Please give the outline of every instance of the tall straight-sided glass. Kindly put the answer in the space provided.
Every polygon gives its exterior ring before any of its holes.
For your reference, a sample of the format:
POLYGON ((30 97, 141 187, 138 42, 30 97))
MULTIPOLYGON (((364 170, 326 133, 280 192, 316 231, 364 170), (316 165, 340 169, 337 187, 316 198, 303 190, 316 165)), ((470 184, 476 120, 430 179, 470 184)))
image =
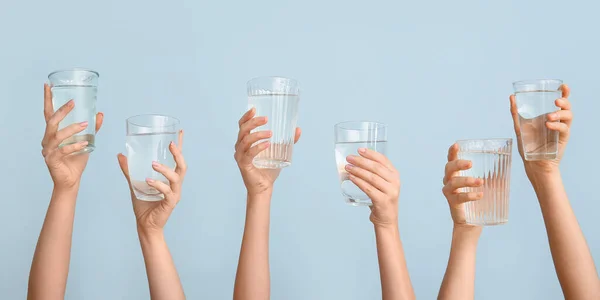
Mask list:
POLYGON ((548 114, 559 110, 554 101, 562 97, 562 92, 560 89, 563 83, 561 80, 549 79, 543 79, 541 80, 531 80, 519 81, 512 84, 514 88, 519 119, 521 141, 525 160, 531 161, 542 160, 552 160, 557 158, 558 154, 558 146, 559 132, 550 130, 546 126, 547 119, 548 114))
POLYGON ((82 150, 74 154, 93 152, 95 148, 95 137, 97 89, 99 74, 95 71, 76 68, 74 69, 62 70, 53 72, 48 75, 49 82, 51 86, 53 107, 55 111, 72 99, 75 105, 71 112, 59 123, 59 130, 75 123, 88 122, 88 128, 61 142, 60 147, 83 141, 88 141, 88 145, 82 150))
POLYGON ((482 178, 484 183, 482 187, 470 188, 463 188, 462 192, 483 192, 483 198, 478 200, 465 203, 465 216, 467 224, 482 226, 503 224, 508 222, 509 212, 509 202, 510 180, 512 153, 512 139, 503 139, 462 140, 455 142, 459 145, 458 158, 462 160, 468 160, 472 162, 472 167, 468 170, 460 171, 460 176, 467 177, 482 178))
POLYGON ((347 203, 354 206, 368 206, 372 205, 371 199, 348 178, 348 172, 344 169, 348 163, 346 159, 348 155, 358 155, 358 148, 366 148, 374 150, 385 155, 387 146, 387 126, 383 123, 360 121, 341 122, 334 126, 335 152, 336 163, 341 187, 341 191, 347 203))
POLYGON ((157 181, 161 181, 169 185, 168 180, 161 174, 153 170, 151 163, 155 161, 168 167, 174 170, 176 166, 173 156, 169 149, 170 142, 177 143, 178 131, 180 123, 178 119, 169 116, 159 115, 139 115, 131 117, 126 120, 126 125, 127 139, 126 143, 128 167, 131 185, 136 197, 141 200, 150 201, 158 201, 164 199, 164 195, 146 183, 147 178, 157 181))
MULTIPOLYGON (((254 165, 259 168, 277 169, 286 167, 291 165, 298 113, 299 97, 300 91, 298 82, 296 80, 282 77, 258 77, 247 82, 248 102, 248 109, 256 108, 256 117, 267 117, 267 124, 259 127, 251 132, 267 130, 271 130, 272 134, 271 138, 267 140, 270 141, 270 147, 258 154, 253 161, 254 165)), ((262 142, 266 140, 257 142, 257 144, 262 142)))

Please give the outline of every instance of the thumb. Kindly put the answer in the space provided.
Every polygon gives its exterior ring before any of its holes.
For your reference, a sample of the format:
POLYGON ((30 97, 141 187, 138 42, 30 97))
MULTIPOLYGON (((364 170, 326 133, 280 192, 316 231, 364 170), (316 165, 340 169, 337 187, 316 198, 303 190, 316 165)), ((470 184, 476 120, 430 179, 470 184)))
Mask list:
POLYGON ((96 116, 96 121, 95 128, 96 134, 99 131, 103 123, 104 114, 102 112, 98 112, 96 116))
POLYGON ((129 183, 129 174, 128 170, 127 157, 125 156, 121 153, 120 152, 117 156, 119 164, 124 176, 129 183))
POLYGON ((294 143, 297 143, 300 138, 302 132, 300 128, 298 127, 297 127, 295 132, 295 136, 294 143))

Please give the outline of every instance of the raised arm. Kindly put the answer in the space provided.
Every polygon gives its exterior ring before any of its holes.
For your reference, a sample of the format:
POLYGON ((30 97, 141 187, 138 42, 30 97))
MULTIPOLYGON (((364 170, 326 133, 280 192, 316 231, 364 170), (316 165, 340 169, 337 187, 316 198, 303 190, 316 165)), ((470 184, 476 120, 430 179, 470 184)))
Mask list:
MULTIPOLYGON (((239 133, 235 147, 236 151, 235 157, 247 190, 246 219, 234 289, 234 300, 265 300, 270 299, 269 243, 270 205, 274 182, 280 173, 280 169, 257 169, 252 162, 254 157, 270 146, 269 142, 265 141, 253 146, 258 141, 268 138, 273 134, 269 131, 261 131, 249 133, 254 129, 267 123, 266 117, 256 117, 254 108, 244 114, 239 122, 239 133)), ((300 136, 300 129, 297 127, 295 141, 297 142, 300 136)))
MULTIPOLYGON (((64 299, 69 268, 71 244, 76 201, 81 177, 89 158, 89 154, 70 155, 81 150, 87 145, 86 141, 58 148, 62 141, 83 130, 88 126, 87 122, 73 124, 58 131, 59 122, 74 108, 74 100, 70 101, 54 112, 50 87, 45 84, 44 89, 44 114, 47 125, 42 143, 43 149, 42 153, 54 183, 54 188, 47 212, 35 251, 30 271, 28 291, 28 299, 64 299)), ((96 118, 96 131, 100 128, 104 117, 100 112, 96 118)))
MULTIPOLYGON (((560 174, 559 165, 568 141, 570 127, 573 117, 571 110, 571 105, 568 99, 571 90, 564 84, 562 88, 562 98, 556 100, 554 104, 561 109, 556 112, 548 114, 547 128, 559 132, 558 160, 527 161, 523 159, 526 173, 533 186, 539 201, 547 232, 549 244, 559 281, 566 299, 596 299, 600 294, 600 281, 588 246, 568 199, 560 174)), ((521 142, 521 134, 518 113, 514 95, 510 95, 511 111, 513 119, 521 156, 523 158, 523 148, 521 142)))
POLYGON ((183 181, 187 167, 182 153, 183 131, 179 131, 179 145, 172 143, 168 146, 176 163, 175 170, 156 162, 152 164, 152 168, 166 177, 170 184, 148 179, 146 182, 164 195, 164 199, 160 201, 145 201, 137 199, 131 188, 127 159, 123 154, 118 155, 119 164, 129 185, 133 206, 134 213, 136 217, 138 234, 143 255, 148 279, 151 300, 178 300, 186 298, 176 268, 165 239, 163 229, 170 215, 180 199, 183 181))
POLYGON ((351 155, 346 158, 349 163, 346 168, 349 174, 349 179, 368 195, 372 202, 370 219, 374 226, 375 231, 383 300, 416 299, 411 283, 399 234, 398 219, 398 201, 400 190, 400 181, 398 172, 390 161, 382 154, 366 148, 360 148, 357 155, 351 155))
POLYGON ((448 154, 448 162, 445 168, 445 175, 443 181, 444 187, 442 191, 447 199, 454 225, 450 254, 448 264, 439 293, 438 299, 451 300, 453 299, 462 300, 474 299, 475 268, 477 244, 482 230, 482 227, 469 225, 465 223, 464 206, 465 202, 478 200, 483 197, 482 193, 461 193, 460 189, 464 187, 477 187, 482 185, 482 180, 468 177, 458 177, 458 171, 470 169, 472 165, 470 161, 458 160, 458 146, 455 144, 450 147, 448 154))

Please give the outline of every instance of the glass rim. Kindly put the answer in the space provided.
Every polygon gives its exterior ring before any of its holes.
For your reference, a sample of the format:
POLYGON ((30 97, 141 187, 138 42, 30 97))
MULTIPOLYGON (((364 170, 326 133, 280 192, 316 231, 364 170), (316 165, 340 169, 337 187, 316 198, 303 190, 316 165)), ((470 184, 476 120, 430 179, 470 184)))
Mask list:
POLYGON ((94 74, 99 78, 99 73, 96 71, 90 69, 84 68, 71 68, 69 69, 62 69, 51 72, 48 76, 48 78, 49 80, 51 76, 58 73, 67 72, 77 71, 93 73, 94 74))
POLYGON ((521 80, 513 82, 513 86, 528 84, 535 84, 543 82, 552 82, 557 83, 562 86, 563 82, 561 79, 527 79, 525 80, 521 80))
POLYGON ((346 121, 340 122, 334 125, 334 128, 339 129, 355 131, 370 131, 374 129, 358 129, 346 127, 343 125, 356 124, 372 124, 376 125, 377 128, 387 128, 387 125, 384 123, 372 121, 363 121, 360 120, 356 121, 346 121))
POLYGON ((296 84, 298 84, 298 80, 297 80, 293 78, 281 76, 257 76, 259 77, 255 77, 248 80, 247 83, 248 84, 253 81, 260 79, 285 79, 289 81, 293 82, 296 84))
POLYGON ((484 139, 466 139, 456 140, 455 142, 456 144, 461 143, 469 142, 484 141, 510 141, 512 144, 513 138, 486 138, 484 139))
POLYGON ((172 126, 179 125, 181 121, 177 118, 168 115, 158 114, 138 114, 140 115, 136 115, 126 118, 126 123, 137 126, 137 127, 152 128, 164 128, 172 126), (132 119, 138 118, 140 117, 162 117, 167 119, 171 119, 173 120, 172 124, 167 125, 163 126, 154 126, 142 125, 138 123, 132 121, 132 119))

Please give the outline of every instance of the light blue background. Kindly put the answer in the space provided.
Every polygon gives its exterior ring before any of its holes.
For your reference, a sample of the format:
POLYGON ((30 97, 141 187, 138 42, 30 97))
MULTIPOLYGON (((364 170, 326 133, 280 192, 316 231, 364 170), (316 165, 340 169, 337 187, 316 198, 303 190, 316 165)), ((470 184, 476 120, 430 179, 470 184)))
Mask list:
MULTIPOLYGON (((67 299, 148 299, 147 281, 127 188, 115 156, 124 149, 125 117, 142 113, 163 113, 179 117, 186 132, 184 151, 189 167, 183 197, 165 229, 168 242, 189 299, 231 299, 245 215, 245 190, 233 157, 238 119, 246 108, 245 81, 263 75, 281 75, 299 79, 303 89, 299 121, 304 133, 294 152, 294 163, 278 180, 272 206, 271 239, 272 299, 376 299, 381 297, 374 235, 367 208, 346 207, 340 194, 333 153, 333 124, 361 118, 389 124, 389 156, 401 172, 400 228, 412 281, 419 299, 435 299, 447 264, 452 227, 446 201, 440 192, 447 147, 461 138, 513 137, 508 98, 514 80, 533 78, 561 78, 571 86, 574 115, 573 135, 561 167, 566 188, 596 262, 600 266, 600 241, 598 181, 598 114, 600 110, 597 94, 600 47, 598 5, 590 1, 301 1, 140 1, 3 1, 0 13, 0 84, 2 92, 0 119, 3 194, 0 209, 0 299, 24 299, 31 259, 53 186, 39 151, 44 127, 42 86, 49 71, 79 65, 101 72, 98 108, 105 113, 105 122, 83 179, 76 214, 67 299)), ((484 229, 478 251, 476 293, 477 299, 562 299, 538 204, 518 156, 513 161, 510 222, 504 226, 484 229)))

